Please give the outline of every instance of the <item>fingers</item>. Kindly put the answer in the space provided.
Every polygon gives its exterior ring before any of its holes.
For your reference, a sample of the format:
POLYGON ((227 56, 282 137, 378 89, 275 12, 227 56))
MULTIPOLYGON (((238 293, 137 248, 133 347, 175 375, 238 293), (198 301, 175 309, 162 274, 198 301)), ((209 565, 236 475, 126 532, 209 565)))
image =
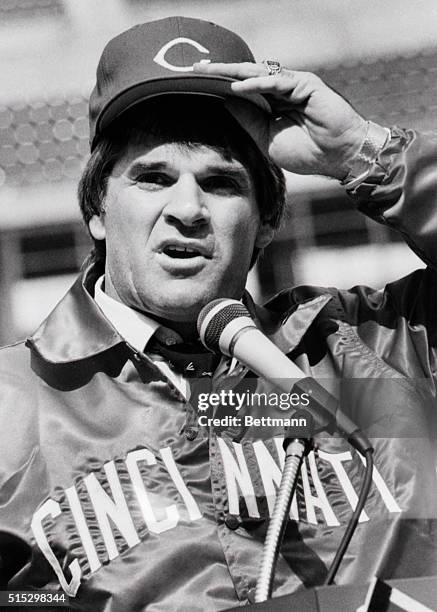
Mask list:
POLYGON ((193 64, 193 68, 196 73, 225 76, 241 80, 256 77, 268 76, 271 78, 285 75, 290 76, 297 73, 288 69, 282 68, 280 73, 273 75, 269 75, 267 67, 264 63, 253 63, 249 62, 235 63, 205 63, 202 62, 193 64))
POLYGON ((198 63, 193 65, 195 72, 212 75, 226 76, 238 80, 230 85, 236 95, 244 93, 253 94, 271 95, 276 98, 285 99, 294 104, 304 103, 313 92, 322 85, 322 81, 314 73, 295 71, 288 69, 284 69, 277 75, 267 75, 267 69, 264 64, 246 63, 198 63))
POLYGON ((258 64, 249 62, 235 63, 204 63, 195 63, 193 66, 195 72, 200 73, 214 75, 226 76, 237 79, 243 79, 265 75, 267 71, 266 67, 262 64, 258 64))
POLYGON ((262 76, 247 78, 242 81, 237 81, 231 84, 231 89, 236 93, 256 93, 265 94, 282 95, 291 93, 296 85, 296 80, 283 74, 275 76, 262 76))

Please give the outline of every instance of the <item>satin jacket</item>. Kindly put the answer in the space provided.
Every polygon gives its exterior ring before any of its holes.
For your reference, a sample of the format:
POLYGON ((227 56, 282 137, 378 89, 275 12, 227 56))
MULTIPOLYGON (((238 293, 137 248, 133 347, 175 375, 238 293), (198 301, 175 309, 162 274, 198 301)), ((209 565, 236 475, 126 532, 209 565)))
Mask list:
MULTIPOLYGON (((251 436, 250 428, 211 430, 199 424, 198 404, 186 402, 148 356, 131 348, 103 316, 90 294, 100 270, 88 265, 76 283, 31 338, 0 351, 0 566, 3 588, 62 590, 70 596, 71 609, 95 611, 217 610, 244 604, 255 585, 268 519, 272 511, 283 461, 281 436, 251 436)), ((260 326, 282 351, 341 398, 342 405, 371 438, 376 451, 373 484, 356 532, 338 573, 337 583, 366 583, 374 575, 388 577, 437 575, 437 485, 431 446, 436 404, 437 282, 433 261, 437 263, 437 137, 394 129, 369 178, 352 194, 362 212, 397 229, 429 266, 378 291, 359 286, 347 291, 302 287, 283 292, 264 307, 249 305, 260 326)), ((342 438, 319 435, 315 449, 305 458, 276 570, 273 597, 322 584, 356 502, 364 471, 363 460, 342 438)), ((246 389, 245 369, 222 363, 212 378, 212 391, 243 389, 268 394, 274 390, 268 381, 252 377, 246 389)), ((250 413, 249 398, 240 414, 250 413)))

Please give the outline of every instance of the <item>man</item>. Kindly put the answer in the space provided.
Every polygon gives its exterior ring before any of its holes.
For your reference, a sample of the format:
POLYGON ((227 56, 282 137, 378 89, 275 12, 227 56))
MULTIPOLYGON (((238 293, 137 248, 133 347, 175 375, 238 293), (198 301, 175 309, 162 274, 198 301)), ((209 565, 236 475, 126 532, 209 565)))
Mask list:
MULTIPOLYGON (((432 231, 435 182, 428 180, 437 142, 409 131, 389 130, 363 120, 345 101, 313 75, 281 69, 277 62, 256 63, 244 42, 230 31, 199 20, 172 18, 137 26, 111 41, 103 52, 90 102, 91 156, 78 189, 82 210, 96 248, 77 282, 28 342, 4 349, 0 356, 2 438, 0 484, 0 551, 3 581, 10 588, 63 588, 75 610, 211 610, 237 606, 251 598, 283 459, 281 439, 234 439, 231 431, 217 432, 200 424, 195 400, 197 382, 206 380, 210 391, 236 389, 248 372, 243 364, 202 351, 195 323, 202 307, 219 296, 243 300, 262 330, 306 372, 337 392, 340 378, 350 381, 351 413, 365 425, 375 447, 375 480, 359 527, 338 575, 338 582, 366 583, 375 573, 383 577, 429 575, 437 571, 435 548, 435 475, 430 452, 425 409, 434 405, 435 339, 435 274, 430 267, 379 292, 363 288, 340 292, 306 287, 285 292, 265 307, 256 306, 244 289, 248 270, 271 239, 283 212, 284 184, 278 166, 295 172, 323 174, 344 181, 366 213, 403 231, 411 245, 429 262, 437 261, 432 231)), ((306 459, 276 571, 274 597, 323 582, 356 500, 363 472, 362 459, 340 438, 318 440, 318 450, 306 459)), ((266 380, 255 380, 255 391, 274 390, 266 380)))

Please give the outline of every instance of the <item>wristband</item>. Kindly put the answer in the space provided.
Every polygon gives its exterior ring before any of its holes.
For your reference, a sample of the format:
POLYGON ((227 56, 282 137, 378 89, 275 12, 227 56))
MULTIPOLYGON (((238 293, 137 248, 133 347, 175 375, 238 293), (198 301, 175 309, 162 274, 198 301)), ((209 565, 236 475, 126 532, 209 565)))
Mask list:
POLYGON ((366 134, 359 152, 351 161, 348 165, 349 169, 348 175, 340 182, 347 190, 351 190, 358 186, 361 182, 365 180, 370 173, 375 162, 379 154, 390 135, 390 130, 371 121, 367 121, 367 127, 366 134))

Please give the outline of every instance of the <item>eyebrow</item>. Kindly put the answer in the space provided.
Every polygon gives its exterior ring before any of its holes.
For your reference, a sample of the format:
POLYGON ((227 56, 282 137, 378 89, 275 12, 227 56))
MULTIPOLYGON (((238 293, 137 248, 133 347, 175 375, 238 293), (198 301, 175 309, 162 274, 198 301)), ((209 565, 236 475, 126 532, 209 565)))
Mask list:
MULTIPOLYGON (((210 175, 210 174, 230 177, 249 186, 251 182, 250 174, 243 165, 224 162, 223 163, 207 165, 199 174, 202 175, 210 175)), ((136 175, 142 172, 159 171, 168 171, 174 169, 167 161, 152 161, 148 162, 140 161, 134 163, 128 170, 128 175, 136 175)))

